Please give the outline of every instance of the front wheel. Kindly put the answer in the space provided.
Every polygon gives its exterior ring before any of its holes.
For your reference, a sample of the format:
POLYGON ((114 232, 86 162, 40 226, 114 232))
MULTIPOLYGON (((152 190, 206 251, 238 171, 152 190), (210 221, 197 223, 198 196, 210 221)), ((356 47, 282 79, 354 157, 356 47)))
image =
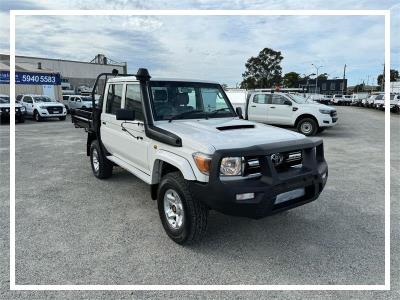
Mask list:
POLYGON ((297 130, 301 133, 307 136, 312 136, 316 134, 318 130, 318 125, 316 121, 310 118, 304 118, 299 121, 297 126, 297 130))
POLYGON ((102 153, 100 146, 97 140, 96 140, 92 142, 90 149, 90 160, 93 173, 97 178, 101 179, 105 179, 111 177, 113 168, 113 166, 112 162, 107 159, 102 153))
POLYGON ((35 110, 33 116, 35 121, 39 122, 42 121, 42 116, 41 118, 40 114, 36 111, 35 110))
POLYGON ((24 123, 25 122, 25 118, 24 115, 22 115, 18 118, 18 122, 20 123, 24 123))
POLYGON ((180 172, 172 172, 174 173, 169 173, 163 177, 159 186, 157 199, 158 203, 158 209, 161 221, 165 231, 172 240, 179 244, 189 244, 199 240, 204 236, 207 228, 208 211, 208 207, 201 202, 192 195, 187 182, 183 177, 180 172))
POLYGON ((58 118, 60 119, 58 120, 62 121, 66 120, 66 116, 63 116, 58 118))

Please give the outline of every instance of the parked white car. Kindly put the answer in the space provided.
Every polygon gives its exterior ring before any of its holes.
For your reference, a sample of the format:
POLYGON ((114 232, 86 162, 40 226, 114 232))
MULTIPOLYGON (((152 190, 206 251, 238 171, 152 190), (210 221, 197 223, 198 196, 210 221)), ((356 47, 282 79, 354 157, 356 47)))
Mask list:
MULTIPOLYGON (((0 94, 0 121, 3 122, 9 120, 10 116, 10 98, 8 95, 0 94)), ((24 107, 17 102, 16 101, 15 108, 15 120, 20 123, 23 123, 25 120, 25 116, 26 112, 25 107, 24 107)))
MULTIPOLYGON (((393 112, 399 112, 400 110, 400 95, 396 94, 390 94, 390 110, 393 112)), ((384 110, 385 108, 385 97, 383 94, 383 99, 378 101, 377 104, 379 109, 384 110)))
POLYGON ((385 100, 384 94, 381 94, 377 95, 374 99, 373 103, 373 107, 377 109, 381 109, 381 111, 384 107, 384 98, 385 100))
POLYGON ((391 94, 390 97, 390 110, 397 113, 400 111, 400 95, 398 94, 391 94))
POLYGON ((338 119, 337 112, 335 108, 308 100, 302 96, 286 93, 253 92, 248 98, 246 105, 245 117, 249 120, 269 124, 295 127, 300 132, 305 135, 310 136, 322 131, 327 128, 335 125, 338 119))
POLYGON ((25 94, 21 99, 21 103, 25 108, 28 116, 32 116, 35 120, 39 122, 46 118, 59 118, 59 120, 65 120, 66 118, 67 111, 64 105, 46 96, 42 95, 29 94, 25 94))
POLYGON ((379 95, 383 95, 383 93, 373 93, 364 100, 362 102, 364 107, 369 107, 369 108, 374 106, 374 102, 375 98, 379 95))
POLYGON ((64 95, 63 98, 63 103, 66 107, 68 111, 79 108, 85 109, 86 108, 92 108, 92 99, 90 96, 74 95, 64 95))
POLYGON ((332 100, 331 102, 336 105, 343 105, 344 103, 343 95, 341 94, 335 94, 334 96, 333 94, 332 100))

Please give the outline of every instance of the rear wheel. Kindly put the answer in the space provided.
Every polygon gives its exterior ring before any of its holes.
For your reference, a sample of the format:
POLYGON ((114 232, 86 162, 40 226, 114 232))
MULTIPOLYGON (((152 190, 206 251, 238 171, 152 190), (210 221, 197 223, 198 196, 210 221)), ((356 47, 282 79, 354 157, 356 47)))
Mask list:
POLYGON ((161 221, 165 231, 172 240, 179 244, 189 244, 199 240, 204 236, 207 228, 208 208, 202 202, 195 198, 190 191, 187 181, 183 177, 180 172, 172 172, 174 173, 169 173, 163 177, 159 186, 157 199, 158 203, 158 209, 161 221))
POLYGON ((307 136, 312 136, 316 134, 318 130, 318 126, 317 122, 313 119, 309 118, 304 118, 299 121, 297 126, 297 130, 301 133, 307 136))
POLYGON ((103 155, 98 142, 97 140, 96 140, 92 142, 90 149, 90 160, 93 173, 97 178, 101 179, 105 179, 111 177, 113 168, 113 165, 111 161, 110 161, 103 155))

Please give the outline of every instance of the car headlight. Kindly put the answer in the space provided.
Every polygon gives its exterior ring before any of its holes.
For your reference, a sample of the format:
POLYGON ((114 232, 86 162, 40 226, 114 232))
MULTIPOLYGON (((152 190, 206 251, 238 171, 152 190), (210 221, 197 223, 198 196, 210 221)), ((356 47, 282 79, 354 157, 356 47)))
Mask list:
POLYGON ((327 109, 319 109, 319 112, 323 114, 330 114, 331 110, 327 109))
POLYGON ((238 176, 242 174, 242 158, 240 157, 226 157, 221 160, 220 170, 220 174, 226 176, 238 176))
POLYGON ((23 106, 21 106, 20 109, 21 111, 25 111, 25 107, 23 106))
POLYGON ((39 106, 40 109, 46 109, 46 107, 44 106, 39 106))
POLYGON ((209 174, 211 163, 211 156, 200 152, 197 152, 193 154, 193 158, 196 164, 196 165, 200 171, 202 173, 206 175, 210 175, 209 174))

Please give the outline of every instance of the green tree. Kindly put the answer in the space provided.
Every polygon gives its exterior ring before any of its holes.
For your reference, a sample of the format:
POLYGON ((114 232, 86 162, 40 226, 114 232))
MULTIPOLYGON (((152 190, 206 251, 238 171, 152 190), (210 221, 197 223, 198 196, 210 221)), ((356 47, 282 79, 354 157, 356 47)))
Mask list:
POLYGON ((283 58, 280 51, 275 51, 269 48, 265 48, 261 50, 258 56, 249 58, 245 65, 246 71, 242 74, 243 80, 240 84, 241 88, 251 89, 258 88, 266 88, 273 87, 280 84, 282 79, 282 69, 280 65, 283 58))
POLYGON ((353 91, 354 92, 364 92, 365 88, 365 84, 363 83, 359 84, 358 84, 354 86, 353 91))
POLYGON ((301 78, 299 73, 295 72, 287 72, 283 77, 283 83, 284 87, 290 88, 294 88, 297 87, 301 78))
POLYGON ((328 78, 328 74, 327 73, 323 73, 318 75, 318 80, 327 80, 328 78))
MULTIPOLYGON (((399 71, 394 69, 391 69, 390 72, 390 80, 391 82, 400 79, 399 71)), ((383 73, 382 75, 381 73, 377 78, 377 83, 378 85, 382 85, 382 81, 384 77, 383 73)))

